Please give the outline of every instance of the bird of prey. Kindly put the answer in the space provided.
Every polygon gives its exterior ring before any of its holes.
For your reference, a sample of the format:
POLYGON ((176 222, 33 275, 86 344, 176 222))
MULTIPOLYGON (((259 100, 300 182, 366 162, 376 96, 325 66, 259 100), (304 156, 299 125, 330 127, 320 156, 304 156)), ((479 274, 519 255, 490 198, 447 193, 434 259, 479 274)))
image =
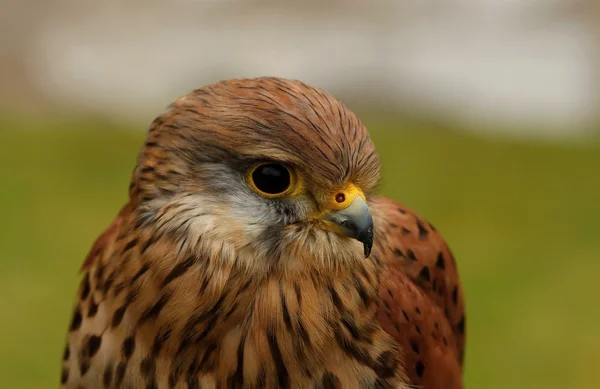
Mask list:
POLYGON ((175 101, 152 122, 132 175, 128 201, 109 228, 97 239, 82 267, 83 274, 70 323, 62 365, 62 388, 175 388, 204 389, 233 388, 402 389, 406 388, 461 389, 465 323, 462 290, 455 261, 445 241, 430 223, 399 203, 373 194, 380 177, 380 160, 366 128, 353 113, 327 92, 287 78, 229 79, 200 88, 175 101))

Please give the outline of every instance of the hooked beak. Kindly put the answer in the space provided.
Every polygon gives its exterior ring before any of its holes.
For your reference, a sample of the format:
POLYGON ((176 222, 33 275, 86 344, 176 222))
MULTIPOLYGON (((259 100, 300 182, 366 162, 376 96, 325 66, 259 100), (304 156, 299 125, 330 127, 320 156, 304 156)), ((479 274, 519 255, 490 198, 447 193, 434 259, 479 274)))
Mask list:
POLYGON ((357 195, 347 207, 335 211, 331 211, 323 215, 323 219, 333 223, 341 233, 349 237, 357 240, 363 243, 365 258, 369 256, 372 248, 374 236, 373 227, 373 218, 365 201, 362 196, 357 195))

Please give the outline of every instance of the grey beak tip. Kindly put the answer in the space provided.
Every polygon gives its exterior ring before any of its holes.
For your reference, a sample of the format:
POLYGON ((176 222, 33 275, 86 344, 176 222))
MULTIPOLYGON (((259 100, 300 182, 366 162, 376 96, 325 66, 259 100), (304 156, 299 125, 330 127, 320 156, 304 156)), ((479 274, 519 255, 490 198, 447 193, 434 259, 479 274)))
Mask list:
POLYGON ((368 206, 362 198, 357 197, 350 206, 343 210, 330 213, 327 219, 341 226, 345 235, 349 237, 357 240, 363 244, 364 254, 366 259, 370 254, 372 249, 374 238, 373 218, 369 211, 368 206))

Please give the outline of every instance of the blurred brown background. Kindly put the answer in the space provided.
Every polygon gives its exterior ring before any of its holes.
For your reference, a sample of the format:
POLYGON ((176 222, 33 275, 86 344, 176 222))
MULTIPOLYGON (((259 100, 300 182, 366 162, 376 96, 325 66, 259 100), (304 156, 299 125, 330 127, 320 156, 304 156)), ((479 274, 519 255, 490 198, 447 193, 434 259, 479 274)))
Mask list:
POLYGON ((334 1, 281 2, 254 0, 166 1, 0 0, 0 312, 0 388, 52 388, 58 385, 62 347, 78 278, 77 270, 96 236, 108 225, 126 199, 129 176, 148 124, 172 100, 203 84, 227 78, 269 75, 295 78, 331 91, 360 115, 372 133, 384 164, 382 192, 413 208, 433 222, 448 240, 458 260, 466 291, 468 317, 465 380, 468 388, 599 388, 600 384, 595 369, 600 362, 599 310, 595 298, 600 295, 600 79, 600 2, 593 0, 522 1, 518 0, 334 1))

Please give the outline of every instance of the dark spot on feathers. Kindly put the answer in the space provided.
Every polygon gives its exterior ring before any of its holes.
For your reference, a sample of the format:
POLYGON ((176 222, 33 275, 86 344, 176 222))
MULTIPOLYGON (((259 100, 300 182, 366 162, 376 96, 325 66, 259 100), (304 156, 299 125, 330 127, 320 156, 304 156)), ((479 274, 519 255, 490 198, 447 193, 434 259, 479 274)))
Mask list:
POLYGON ((177 376, 177 372, 173 371, 172 370, 169 374, 169 379, 168 381, 169 385, 169 389, 171 389, 175 388, 175 385, 177 385, 177 381, 179 381, 179 377, 177 376))
POLYGON ((272 331, 267 331, 267 338, 269 346, 275 367, 275 370, 277 375, 278 383, 280 388, 290 388, 290 379, 288 371, 284 361, 282 355, 281 351, 277 342, 277 339, 275 335, 272 331))
POLYGON ((109 388, 111 387, 113 371, 113 365, 110 363, 108 363, 105 368, 103 375, 103 384, 105 388, 109 388))
POLYGON ((145 263, 136 273, 132 278, 130 282, 130 284, 132 284, 138 280, 144 273, 148 271, 150 266, 149 263, 145 263))
POLYGON ((457 305, 458 301, 458 288, 456 285, 453 289, 452 294, 452 300, 454 305, 457 305))
POLYGON ((150 377, 148 378, 148 382, 146 388, 147 389, 158 389, 155 377, 150 377))
POLYGON ((394 249, 394 253, 397 257, 404 258, 405 258, 405 255, 404 254, 400 249, 396 248, 394 249))
POLYGON ((416 307, 415 310, 416 313, 420 315, 421 313, 421 311, 419 307, 416 307))
POLYGON ((405 236, 410 234, 411 232, 410 230, 405 227, 402 227, 402 234, 405 236))
MULTIPOLYGON (((201 371, 206 372, 213 370, 216 362, 216 358, 214 357, 217 347, 214 342, 210 342, 206 348, 205 352, 199 364, 201 371)), ((191 369, 192 372, 196 369, 191 369)))
POLYGON ((346 318, 341 318, 341 322, 342 324, 348 331, 354 339, 359 339, 360 335, 360 331, 359 330, 354 322, 350 317, 344 317, 346 318))
POLYGON ((140 371, 143 375, 147 377, 151 377, 154 375, 156 367, 154 359, 149 356, 145 358, 144 358, 140 364, 140 371))
POLYGON ((138 241, 137 238, 134 238, 126 244, 122 251, 122 254, 126 253, 128 251, 132 248, 137 245, 138 241))
POLYGON ((437 231, 437 229, 431 224, 433 223, 428 222, 428 224, 429 226, 432 231, 437 231))
POLYGON ((417 223, 418 231, 418 236, 420 240, 423 240, 427 238, 428 236, 429 232, 423 225, 422 223, 418 218, 416 222, 417 223))
POLYGON ((189 378, 188 376, 187 388, 190 389, 201 389, 199 381, 197 377, 190 376, 189 378))
POLYGON ((381 354, 378 357, 375 365, 374 370, 378 377, 384 379, 394 376, 398 365, 398 360, 396 356, 390 351, 386 351, 381 354))
POLYGON ((81 294, 80 298, 81 300, 85 300, 88 296, 91 290, 89 278, 89 273, 90 272, 86 273, 84 278, 82 282, 81 290, 81 294))
MULTIPOLYGON (((357 283, 357 287, 360 299, 361 299, 363 305, 365 306, 369 303, 369 299, 370 301, 369 295, 362 282, 359 278, 356 279, 357 283)), ((390 290, 388 288, 388 293, 393 297, 390 290)))
POLYGON ((334 373, 329 372, 325 372, 323 375, 322 380, 322 388, 325 389, 341 389, 341 383, 338 377, 333 374, 334 373))
POLYGON ((407 320, 405 321, 409 321, 409 318, 407 312, 403 309, 402 308, 402 313, 404 317, 407 320))
POLYGON ((96 284, 98 284, 98 285, 102 283, 102 280, 105 268, 103 264, 99 264, 94 276, 96 280, 96 284))
POLYGON ((305 346, 310 346, 311 342, 311 341, 310 337, 305 327, 301 318, 301 316, 299 316, 297 320, 298 332, 305 346))
MULTIPOLYGON (((141 248, 141 254, 143 255, 146 251, 155 241, 155 240, 151 238, 144 242, 144 243, 141 248)), ((144 219, 139 219, 142 220, 144 219)))
POLYGON ((161 298, 152 306, 146 309, 142 314, 138 322, 138 326, 142 325, 145 322, 151 319, 155 319, 159 315, 161 311, 170 299, 171 295, 170 293, 161 296, 161 298))
POLYGON ((410 345, 413 351, 417 354, 421 353, 420 352, 419 348, 418 343, 414 341, 410 341, 410 345))
POLYGON ((436 267, 440 269, 445 269, 445 262, 442 251, 441 253, 440 251, 437 257, 436 266, 436 267))
POLYGON ((125 359, 129 359, 133 353, 133 352, 135 348, 135 338, 132 336, 128 336, 124 341, 122 345, 122 354, 125 359))
POLYGON ((388 301, 387 300, 383 300, 383 302, 387 311, 391 311, 391 307, 388 301))
POLYGON ((199 289, 199 295, 202 295, 206 289, 206 286, 207 288, 209 282, 209 278, 207 277, 205 277, 199 289))
POLYGON ((366 350, 362 347, 358 346, 355 342, 351 342, 346 339, 341 335, 342 331, 335 331, 334 336, 338 344, 347 355, 361 363, 365 365, 371 366, 373 362, 370 356, 366 350))
POLYGON ((464 315, 458 323, 456 327, 459 332, 461 335, 464 334, 465 322, 465 318, 464 315))
POLYGON ((194 264, 195 260, 193 256, 190 256, 183 261, 177 264, 171 271, 164 280, 162 284, 163 288, 165 286, 175 279, 181 276, 194 264))
POLYGON ((100 336, 93 335, 89 337, 86 347, 86 351, 87 355, 91 358, 92 357, 96 354, 100 347, 102 339, 100 336))
POLYGON ((135 288, 131 289, 127 295, 123 304, 115 313, 114 317, 113 318, 113 328, 117 326, 120 322, 127 307, 137 298, 139 291, 139 289, 135 288), (119 316, 118 321, 115 326, 114 319, 118 317, 117 316, 119 316), (119 315, 116 313, 120 311, 119 315))
POLYGON ((142 174, 153 172, 155 172, 155 170, 154 166, 147 165, 145 166, 138 171, 142 174))
POLYGON ((420 281, 424 281, 428 282, 431 280, 430 271, 428 266, 424 266, 421 270, 418 275, 418 280, 420 281))
POLYGON ((92 298, 90 300, 89 306, 88 308, 87 317, 90 318, 95 316, 98 310, 98 305, 94 300, 93 295, 92 298))
POLYGON ((418 377, 422 378, 424 373, 425 365, 420 361, 418 361, 415 365, 415 371, 418 377))
POLYGON ((236 292, 236 296, 240 296, 243 292, 245 292, 250 285, 251 285, 252 281, 252 280, 250 277, 236 292))
POLYGON ((111 287, 114 281, 115 276, 115 272, 111 272, 105 281, 103 287, 102 285, 103 294, 106 294, 111 287))
POLYGON ((65 348, 63 355, 63 359, 64 361, 68 360, 70 356, 70 351, 68 343, 67 346, 65 348))
POLYGON ((300 286, 299 284, 295 283, 294 286, 295 291, 297 299, 298 305, 300 307, 301 307, 302 299, 301 291, 300 286))
POLYGON ((334 287, 330 285, 328 288, 332 301, 336 308, 341 309, 339 308, 343 308, 342 301, 334 287))
POLYGON ((168 380, 168 385, 170 389, 172 389, 176 386, 178 379, 178 378, 175 372, 172 371, 169 375, 168 380))
POLYGON ((237 310, 239 306, 239 301, 238 303, 237 301, 232 304, 231 305, 229 309, 223 314, 223 319, 226 320, 237 310))
POLYGON ((171 334, 172 331, 170 327, 166 327, 161 329, 155 338, 152 347, 151 353, 153 357, 157 357, 159 354, 161 350, 164 343, 170 338, 171 334))
POLYGON ((135 283, 135 282, 143 273, 145 271, 143 266, 132 278, 128 280, 124 280, 120 282, 114 287, 113 292, 113 293, 115 297, 128 287, 135 283))
POLYGON ((61 384, 65 384, 68 380, 69 374, 69 372, 67 368, 63 367, 61 375, 61 384))
POLYGON ((79 366, 80 370, 80 374, 82 377, 86 374, 89 369, 90 365, 89 360, 85 359, 83 359, 82 361, 81 359, 79 366))
POLYGON ((233 388, 240 388, 244 386, 243 384, 244 356, 245 338, 242 337, 238 346, 237 353, 236 352, 237 364, 236 369, 233 375, 229 377, 229 383, 228 387, 233 388))
POLYGON ((115 377, 115 387, 119 387, 123 380, 126 370, 127 363, 125 362, 120 362, 117 367, 115 377))
POLYGON ((112 321, 111 324, 112 328, 116 328, 121 322, 123 318, 125 311, 127 307, 125 306, 121 306, 123 307, 118 308, 113 315, 112 321))
POLYGON ((402 209, 403 208, 399 208, 397 209, 400 214, 405 214, 407 213, 406 210, 402 209))
POLYGON ((285 295, 281 289, 280 292, 280 296, 282 311, 284 322, 286 326, 286 327, 290 332, 294 330, 293 329, 291 321, 291 317, 286 303, 286 299, 285 295))
POLYGON ((407 258, 411 260, 415 261, 417 260, 416 256, 412 250, 410 249, 408 249, 407 252, 407 258))
POLYGON ((73 316, 70 327, 70 331, 76 331, 81 325, 82 321, 82 317, 81 312, 79 306, 75 309, 73 316))

